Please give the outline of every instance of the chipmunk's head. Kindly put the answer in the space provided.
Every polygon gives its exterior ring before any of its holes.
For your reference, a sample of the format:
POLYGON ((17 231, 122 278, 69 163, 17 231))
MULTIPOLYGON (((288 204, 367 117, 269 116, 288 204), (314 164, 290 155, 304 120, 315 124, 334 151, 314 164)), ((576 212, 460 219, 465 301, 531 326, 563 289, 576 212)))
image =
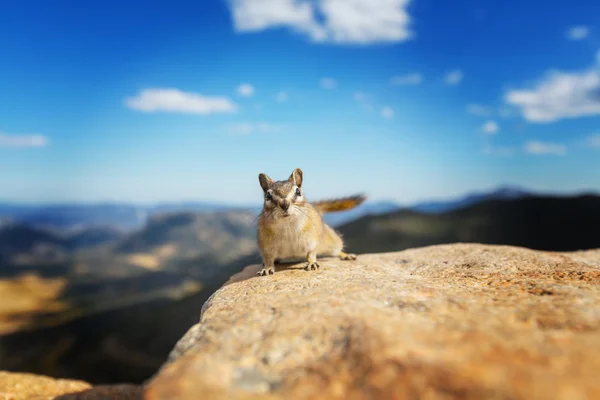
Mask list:
POLYGON ((264 173, 259 174, 259 182, 264 194, 264 210, 272 212, 285 217, 292 215, 297 215, 301 213, 299 209, 305 202, 304 194, 302 188, 302 182, 303 178, 302 171, 297 167, 292 173, 286 181, 274 181, 264 173))

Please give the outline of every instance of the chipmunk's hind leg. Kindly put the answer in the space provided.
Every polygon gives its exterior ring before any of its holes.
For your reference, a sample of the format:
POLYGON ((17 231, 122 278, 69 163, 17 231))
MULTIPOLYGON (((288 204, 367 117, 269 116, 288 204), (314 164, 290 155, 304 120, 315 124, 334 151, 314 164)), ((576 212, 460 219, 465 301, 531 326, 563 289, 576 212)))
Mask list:
POLYGON ((346 253, 342 251, 340 251, 338 255, 338 257, 342 260, 356 260, 357 256, 356 254, 350 253, 346 253))
POLYGON ((342 251, 344 244, 341 235, 332 228, 326 225, 326 230, 324 238, 321 244, 320 254, 336 257, 342 260, 356 260, 357 255, 352 253, 347 253, 342 251))

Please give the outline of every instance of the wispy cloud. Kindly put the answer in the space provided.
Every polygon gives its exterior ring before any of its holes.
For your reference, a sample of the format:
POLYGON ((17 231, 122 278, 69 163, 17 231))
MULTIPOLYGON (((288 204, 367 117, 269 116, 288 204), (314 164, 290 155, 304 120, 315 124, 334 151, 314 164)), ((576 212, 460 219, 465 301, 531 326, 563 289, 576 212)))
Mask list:
POLYGON ((148 112, 161 112, 184 113, 206 115, 216 113, 231 113, 237 111, 237 105, 226 97, 211 97, 191 92, 185 92, 178 89, 170 88, 157 88, 153 89, 145 89, 135 96, 126 99, 126 106, 137 111, 148 112))
POLYGON ((495 134, 499 131, 499 127, 497 123, 494 121, 491 120, 487 121, 482 125, 481 130, 484 134, 490 135, 494 135, 495 134))
POLYGON ((458 85, 463 80, 464 76, 464 75, 461 69, 456 69, 446 74, 445 79, 446 84, 452 86, 458 85))
POLYGON ((247 0, 228 0, 233 19, 235 30, 239 33, 257 32, 262 30, 285 27, 299 34, 306 36, 316 43, 353 44, 364 45, 383 42, 403 42, 414 36, 410 29, 411 18, 407 10, 410 0, 387 0, 383 1, 363 0, 285 0, 269 1, 247 0))
POLYGON ((525 152, 534 155, 557 155, 561 156, 566 154, 567 150, 566 146, 562 144, 552 143, 536 141, 529 141, 524 145, 525 152))
POLYGON ((484 106, 479 104, 469 104, 467 107, 467 112, 472 115, 483 117, 488 117, 492 115, 492 109, 489 107, 484 106))
POLYGON ((574 41, 586 39, 589 35, 590 31, 588 27, 583 25, 579 25, 581 26, 576 26, 572 27, 567 30, 566 35, 569 40, 574 40, 574 41))
POLYGON ((227 129, 229 133, 240 135, 245 135, 253 133, 275 133, 282 132, 286 127, 282 125, 277 125, 266 122, 244 122, 240 123, 231 125, 227 129))
POLYGON ((284 91, 279 91, 281 92, 278 92, 275 98, 276 101, 280 103, 282 103, 288 101, 289 97, 288 93, 284 91))
POLYGON ((390 107, 388 106, 384 106, 381 111, 381 115, 385 118, 389 119, 393 118, 395 114, 394 110, 390 107))
POLYGON ((514 90, 509 91, 505 96, 506 102, 519 108, 525 119, 531 122, 540 123, 547 123, 556 121, 561 119, 600 115, 600 69, 596 66, 588 70, 579 72, 566 72, 552 71, 546 74, 533 88, 514 90))
POLYGON ((49 141, 47 137, 43 135, 37 134, 23 134, 19 135, 15 134, 8 134, 0 132, 0 148, 23 148, 40 147, 44 147, 48 145, 49 141))
POLYGON ((247 97, 251 97, 255 93, 255 89, 254 86, 248 83, 244 83, 237 87, 237 92, 240 96, 247 97))
POLYGON ((395 76, 391 78, 391 84, 395 86, 401 86, 418 85, 423 82, 423 77, 421 73, 411 73, 411 74, 395 76))
POLYGON ((320 86, 325 89, 332 89, 336 87, 337 86, 337 82, 336 80, 332 78, 326 77, 327 78, 322 78, 320 81, 320 86))

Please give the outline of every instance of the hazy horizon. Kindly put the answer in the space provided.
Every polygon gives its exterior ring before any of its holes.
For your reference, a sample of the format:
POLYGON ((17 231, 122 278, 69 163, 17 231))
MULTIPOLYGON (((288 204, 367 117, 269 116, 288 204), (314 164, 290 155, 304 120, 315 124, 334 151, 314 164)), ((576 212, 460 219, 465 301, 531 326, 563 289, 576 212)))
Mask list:
MULTIPOLYGON (((61 206, 90 206, 115 205, 149 207, 169 205, 196 204, 202 204, 220 206, 246 208, 261 208, 263 199, 259 194, 259 198, 249 202, 241 203, 223 202, 223 201, 199 198, 183 199, 172 199, 150 202, 107 200, 77 201, 47 201, 43 202, 10 200, 4 199, 0 197, 0 205, 9 205, 30 207, 61 206)), ((520 186, 514 185, 500 185, 487 188, 452 194, 446 196, 432 197, 424 197, 409 201, 402 202, 391 198, 372 198, 367 195, 367 203, 384 203, 388 202, 393 203, 399 206, 411 206, 429 202, 441 202, 457 200, 468 196, 480 194, 488 194, 500 190, 520 190, 534 195, 549 196, 576 196, 589 194, 596 195, 600 195, 600 190, 591 188, 573 191, 557 191, 535 190, 520 186)), ((312 196, 307 200, 312 201, 344 197, 344 195, 326 197, 312 196)), ((362 192, 358 191, 347 195, 357 194, 362 192)))

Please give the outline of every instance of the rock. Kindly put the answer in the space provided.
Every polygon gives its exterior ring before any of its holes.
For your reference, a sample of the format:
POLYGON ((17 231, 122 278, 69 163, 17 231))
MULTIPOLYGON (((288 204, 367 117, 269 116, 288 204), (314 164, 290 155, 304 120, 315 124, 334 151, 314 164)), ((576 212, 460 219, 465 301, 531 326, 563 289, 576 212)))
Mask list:
POLYGON ((77 380, 54 379, 49 377, 25 373, 16 373, 0 371, 0 400, 48 400, 52 399, 61 400, 98 400, 102 399, 121 400, 133 400, 141 398, 141 388, 133 385, 117 385, 92 387, 89 383, 77 380))
POLYGON ((318 271, 304 271, 301 264, 292 265, 267 277, 254 276, 261 266, 254 265, 235 276, 212 296, 203 308, 200 320, 176 346, 166 364, 147 384, 144 395, 146 399, 392 399, 415 398, 434 399, 475 398, 498 399, 600 399, 600 250, 569 253, 540 252, 516 247, 469 244, 453 244, 380 254, 363 254, 354 262, 324 259, 318 271))

